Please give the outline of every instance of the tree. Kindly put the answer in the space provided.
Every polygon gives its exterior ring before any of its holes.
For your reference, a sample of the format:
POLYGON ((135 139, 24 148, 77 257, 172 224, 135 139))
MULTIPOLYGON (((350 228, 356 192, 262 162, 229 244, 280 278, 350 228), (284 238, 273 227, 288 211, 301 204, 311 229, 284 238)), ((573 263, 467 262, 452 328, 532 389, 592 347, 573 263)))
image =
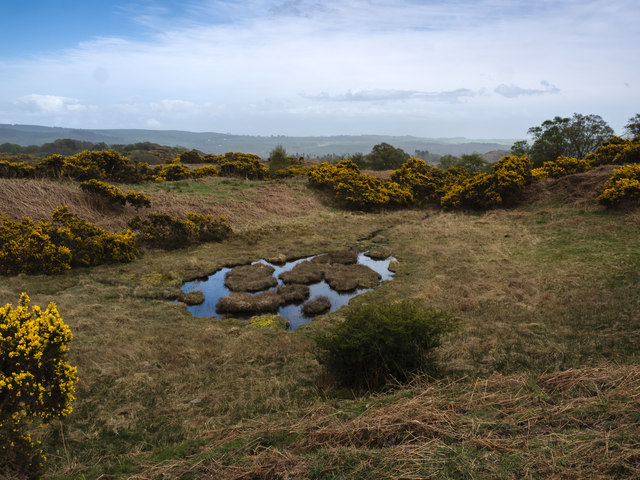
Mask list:
POLYGON ((448 155, 441 157, 439 161, 439 165, 441 169, 457 168, 461 167, 472 173, 478 173, 487 171, 490 164, 480 153, 473 153, 471 154, 463 154, 459 157, 448 155))
POLYGON ((274 172, 288 168, 291 164, 289 159, 285 148, 279 143, 269 154, 269 169, 270 173, 274 173, 274 172))
POLYGON ((514 142, 510 150, 511 154, 519 157, 523 155, 529 155, 531 147, 526 140, 521 140, 514 142))
POLYGON ((593 152, 602 143, 614 135, 613 129, 598 115, 585 115, 574 113, 572 118, 556 116, 553 120, 546 120, 540 126, 532 127, 527 131, 534 139, 529 153, 534 165, 539 166, 548 161, 555 161, 557 157, 562 155, 575 158, 584 158, 587 154, 593 152))
POLYGON ((411 157, 400 148, 396 148, 389 144, 384 142, 374 146, 371 151, 366 157, 366 162, 368 167, 374 170, 384 170, 397 169, 411 157))
POLYGON ((628 122, 625 126, 625 131, 629 136, 631 138, 640 138, 640 113, 637 113, 634 117, 630 118, 628 122))
POLYGON ((66 363, 67 345, 73 338, 71 331, 59 316, 56 306, 52 303, 43 311, 36 305, 29 311, 29 297, 24 292, 15 310, 10 304, 0 310, 0 471, 6 474, 36 478, 41 465, 45 458, 42 450, 26 430, 27 425, 33 423, 46 424, 54 419, 68 415, 72 410, 70 404, 74 399, 75 384, 77 380, 76 368, 66 363))

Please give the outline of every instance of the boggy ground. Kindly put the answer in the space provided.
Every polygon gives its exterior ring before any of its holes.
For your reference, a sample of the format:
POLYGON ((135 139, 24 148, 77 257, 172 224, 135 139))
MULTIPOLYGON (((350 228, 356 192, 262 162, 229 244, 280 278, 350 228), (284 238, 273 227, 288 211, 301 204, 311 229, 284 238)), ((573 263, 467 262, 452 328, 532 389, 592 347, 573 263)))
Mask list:
MULTIPOLYGON (((47 428, 43 438, 48 458, 46 478, 165 478, 276 479, 317 478, 632 478, 640 475, 640 434, 638 417, 640 330, 640 244, 638 211, 610 212, 589 202, 565 201, 548 183, 544 188, 555 193, 514 209, 470 214, 420 210, 367 214, 342 212, 326 205, 302 184, 244 182, 212 179, 181 186, 132 186, 137 190, 166 195, 175 210, 193 205, 224 204, 225 197, 240 204, 234 225, 238 233, 224 242, 171 252, 151 251, 133 263, 76 270, 57 276, 0 277, 1 303, 16 303, 22 290, 28 292, 34 304, 44 306, 53 300, 76 337, 71 345, 71 363, 78 366, 79 382, 73 414, 47 428), (225 265, 246 263, 261 258, 298 258, 320 252, 352 248, 360 251, 382 247, 398 258, 394 280, 351 301, 370 304, 412 297, 453 315, 458 329, 447 336, 438 351, 442 370, 440 379, 419 378, 412 384, 372 395, 334 389, 312 356, 312 334, 341 318, 340 311, 292 331, 252 328, 245 322, 191 317, 183 304, 171 301, 184 280, 211 273, 225 265), (263 193, 285 206, 286 215, 266 214, 263 193)), ((121 225, 120 218, 97 212, 105 224, 121 225)))

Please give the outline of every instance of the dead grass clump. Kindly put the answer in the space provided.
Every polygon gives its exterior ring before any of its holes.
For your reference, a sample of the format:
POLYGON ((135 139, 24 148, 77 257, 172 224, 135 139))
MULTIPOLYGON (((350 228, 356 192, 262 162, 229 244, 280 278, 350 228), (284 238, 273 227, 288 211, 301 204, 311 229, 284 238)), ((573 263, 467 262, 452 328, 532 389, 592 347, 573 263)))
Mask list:
POLYGON ((305 261, 295 265, 290 271, 281 273, 279 277, 284 283, 290 283, 303 284, 307 285, 319 282, 322 280, 326 268, 325 265, 305 261))
POLYGON ((248 315, 256 313, 265 313, 276 312, 283 302, 282 296, 278 295, 277 291, 269 291, 252 295, 245 292, 234 292, 229 296, 221 298, 216 306, 216 310, 221 313, 244 315, 248 315))
POLYGON ((366 256, 374 260, 384 260, 388 258, 391 254, 388 249, 382 248, 374 248, 365 253, 366 256))
POLYGON ((331 307, 331 303, 328 297, 324 296, 319 296, 307 302, 303 306, 303 313, 307 316, 314 316, 319 315, 325 313, 329 311, 331 307))
POLYGON ((359 264, 351 265, 341 265, 337 264, 326 270, 325 279, 331 288, 339 292, 345 292, 354 290, 358 288, 372 288, 378 285, 382 276, 367 266, 359 264))
POLYGON ((307 285, 297 284, 290 284, 278 287, 277 292, 282 298, 283 304, 292 303, 300 303, 309 297, 310 293, 310 289, 307 285))
POLYGON ((615 166, 611 165, 602 165, 586 172, 573 174, 558 178, 548 178, 535 181, 525 189, 521 200, 521 204, 547 203, 556 199, 561 200, 563 204, 574 205, 595 204, 596 197, 601 194, 604 189, 604 183, 611 176, 615 166))
POLYGON ((205 299, 203 291, 197 290, 186 293, 182 293, 179 297, 179 300, 183 302, 188 305, 198 305, 203 303, 205 299))
POLYGON ((310 260, 310 261, 314 263, 329 264, 340 264, 347 265, 356 264, 358 256, 356 252, 347 250, 337 251, 330 252, 326 254, 319 255, 310 260))
POLYGON ((225 280, 225 286, 233 291, 237 291, 256 292, 268 289, 276 286, 278 282, 276 278, 272 276, 275 268, 261 263, 238 266, 226 273, 225 280))

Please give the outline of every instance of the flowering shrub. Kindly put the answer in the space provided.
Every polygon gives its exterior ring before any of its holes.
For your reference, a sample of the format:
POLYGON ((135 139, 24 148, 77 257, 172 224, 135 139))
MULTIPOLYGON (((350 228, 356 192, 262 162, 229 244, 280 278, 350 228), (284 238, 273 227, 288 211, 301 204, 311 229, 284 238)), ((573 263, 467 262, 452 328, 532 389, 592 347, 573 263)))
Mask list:
POLYGON ((0 275, 14 275, 19 273, 36 274, 55 274, 63 272, 70 268, 72 254, 68 247, 54 243, 50 237, 51 225, 47 222, 34 223, 30 218, 23 217, 20 223, 11 220, 5 217, 1 217, 2 225, 0 225, 0 275))
POLYGON ((337 202, 347 208, 361 210, 371 210, 389 207, 405 206, 413 202, 413 196, 409 190, 395 182, 385 182, 375 177, 360 174, 359 167, 352 161, 347 159, 334 164, 322 163, 309 171, 309 181, 311 185, 319 189, 332 190, 337 202))
POLYGON ((92 179, 81 183, 80 187, 83 191, 94 194, 110 203, 124 205, 126 202, 126 196, 116 187, 107 183, 92 179))
POLYGON ((129 230, 124 230, 121 234, 110 233, 88 222, 74 214, 66 206, 57 208, 53 213, 50 234, 53 243, 69 248, 72 255, 71 266, 93 266, 108 263, 126 263, 134 260, 138 254, 135 244, 135 234, 129 230))
POLYGON ((640 198, 640 164, 627 165, 614 169, 613 176, 605 182, 605 189, 603 193, 597 197, 597 202, 608 207, 614 207, 625 201, 632 201, 640 198))
POLYGON ((151 208, 151 198, 142 193, 131 190, 125 195, 126 202, 136 208, 142 208, 140 207, 151 208))
POLYGON ((192 173, 194 178, 200 178, 208 176, 218 176, 219 172, 217 167, 213 165, 206 165, 199 168, 194 169, 192 173))
POLYGON ((513 201, 517 196, 532 179, 532 164, 528 157, 507 156, 500 159, 492 168, 492 172, 477 174, 450 188, 448 192, 441 198, 441 204, 443 208, 454 209, 458 208, 475 209, 488 209, 507 204, 513 201))
POLYGON ((611 164, 618 164, 619 159, 615 159, 626 147, 640 143, 639 141, 634 141, 627 139, 623 139, 619 137, 611 137, 609 140, 603 143, 593 152, 588 154, 584 159, 588 161, 592 168, 600 165, 611 164))
POLYGON ((435 203, 439 204, 441 197, 453 187, 472 175, 464 168, 453 167, 446 170, 435 167, 428 166, 424 160, 415 158, 411 158, 391 174, 390 180, 397 183, 400 187, 411 191, 413 197, 416 202, 420 204, 425 203, 435 203))
POLYGON ((590 169, 591 165, 587 160, 574 158, 564 156, 560 156, 554 161, 544 162, 542 166, 532 170, 532 176, 535 178, 556 178, 572 174, 584 172, 590 169))
POLYGON ((173 164, 156 166, 153 171, 153 179, 156 181, 172 181, 192 178, 192 172, 188 168, 174 162, 173 164))
POLYGON ((194 213, 187 213, 185 219, 181 219, 162 212, 154 212, 144 219, 137 215, 129 221, 129 227, 140 233, 138 241, 153 247, 167 249, 175 249, 190 244, 213 241, 221 241, 232 232, 225 216, 215 217, 208 215, 202 215, 194 213))
POLYGON ((93 266, 105 263, 124 262, 132 261, 138 254, 135 244, 135 235, 129 229, 119 234, 109 233, 98 227, 91 224, 71 213, 66 206, 55 210, 52 216, 52 222, 41 221, 37 225, 30 219, 26 217, 19 223, 3 217, 0 229, 0 274, 13 275, 18 273, 37 274, 55 274, 63 272, 74 266, 93 266))
POLYGON ((19 477, 37 478, 39 470, 46 458, 38 442, 34 442, 25 428, 34 421, 44 424, 71 413, 77 379, 76 368, 66 363, 66 356, 69 349, 67 345, 73 338, 71 331, 59 315, 53 302, 43 311, 37 306, 29 309, 30 298, 24 293, 15 309, 9 304, 0 309, 0 415, 0 471, 5 475, 19 477))
POLYGON ((22 162, 16 163, 3 160, 4 161, 0 161, 0 178, 33 178, 35 174, 35 168, 22 162))
POLYGON ((217 163, 220 172, 220 176, 227 177, 236 177, 248 179, 261 180, 267 176, 268 170, 262 162, 258 155, 228 152, 222 157, 217 159, 217 163))
POLYGON ((81 183, 81 189, 86 192, 93 194, 105 200, 111 204, 118 204, 122 205, 128 203, 137 208, 151 206, 151 199, 140 192, 130 191, 125 195, 120 189, 110 184, 93 179, 81 183))

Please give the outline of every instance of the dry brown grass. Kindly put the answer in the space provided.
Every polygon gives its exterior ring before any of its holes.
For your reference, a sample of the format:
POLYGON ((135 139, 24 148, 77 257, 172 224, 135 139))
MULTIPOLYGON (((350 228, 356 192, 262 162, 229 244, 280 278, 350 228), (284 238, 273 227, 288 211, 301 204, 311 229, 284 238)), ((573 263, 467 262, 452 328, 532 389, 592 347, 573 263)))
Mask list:
POLYGON ((333 264, 325 271, 325 280, 333 290, 340 292, 347 292, 355 290, 359 288, 372 288, 378 285, 381 279, 381 275, 365 265, 358 264, 352 265, 333 264))
POLYGON ((273 276, 274 268, 262 263, 238 266, 229 271, 225 276, 225 286, 233 291, 257 292, 277 286, 277 279, 273 276))
POLYGON ((616 478, 637 478, 640 473, 640 450, 638 446, 638 411, 628 408, 628 399, 640 397, 640 367, 632 365, 577 369, 542 375, 493 375, 485 379, 417 383, 411 390, 369 398, 356 410, 349 409, 349 402, 327 402, 313 406, 295 418, 277 424, 249 422, 229 428, 212 430, 206 435, 210 456, 198 462, 176 462, 149 469, 134 478, 146 479, 162 473, 168 476, 190 475, 224 479, 304 479, 314 474, 317 478, 493 478, 547 478, 551 479, 616 478))
MULTIPOLYGON (((137 213, 143 216, 149 211, 163 211, 175 216, 183 217, 187 212, 227 216, 235 230, 241 231, 271 222, 310 216, 326 209, 313 195, 309 195, 305 186, 297 184, 286 184, 276 183, 259 186, 254 189, 242 189, 235 193, 234 198, 219 197, 205 193, 200 194, 156 191, 149 192, 148 186, 143 185, 135 186, 136 190, 141 191, 152 198, 152 208, 137 210, 129 205, 121 208, 103 204, 94 197, 80 190, 79 184, 72 182, 67 183, 50 180, 0 179, 0 214, 17 221, 23 216, 28 216, 35 220, 50 219, 52 211, 57 207, 67 205, 73 213, 107 230, 118 231, 126 228, 128 220, 137 213)), ((130 187, 121 186, 125 191, 130 187)), ((211 189, 217 187, 213 182, 211 189)))

